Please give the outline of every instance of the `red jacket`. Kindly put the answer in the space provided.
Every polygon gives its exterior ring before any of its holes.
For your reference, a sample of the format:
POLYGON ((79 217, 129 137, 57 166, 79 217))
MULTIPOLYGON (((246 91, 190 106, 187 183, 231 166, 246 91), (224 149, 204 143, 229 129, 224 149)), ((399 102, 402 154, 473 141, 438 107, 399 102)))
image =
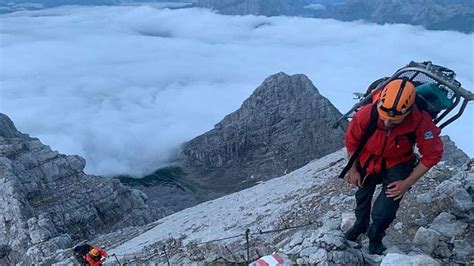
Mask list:
MULTIPOLYGON (((410 135, 414 136, 416 144, 421 155, 421 163, 425 166, 430 168, 435 165, 441 160, 444 146, 439 136, 441 130, 435 125, 429 114, 414 107, 411 113, 405 117, 403 122, 390 130, 384 130, 384 125, 383 121, 379 119, 375 133, 370 137, 359 155, 359 162, 364 167, 367 163, 366 171, 370 174, 376 174, 381 172, 383 158, 386 162, 386 168, 390 168, 400 163, 407 162, 413 158, 414 154, 412 148, 413 143, 410 139, 410 135)), ((362 137, 369 124, 372 105, 365 105, 355 115, 349 125, 345 138, 346 149, 349 153, 353 153, 359 144, 359 141, 362 137)))
POLYGON ((107 258, 108 256, 108 254, 104 251, 106 250, 101 249, 99 258, 94 259, 91 255, 87 253, 88 254, 84 255, 84 259, 87 261, 88 265, 93 266, 98 266, 102 265, 102 258, 107 258))

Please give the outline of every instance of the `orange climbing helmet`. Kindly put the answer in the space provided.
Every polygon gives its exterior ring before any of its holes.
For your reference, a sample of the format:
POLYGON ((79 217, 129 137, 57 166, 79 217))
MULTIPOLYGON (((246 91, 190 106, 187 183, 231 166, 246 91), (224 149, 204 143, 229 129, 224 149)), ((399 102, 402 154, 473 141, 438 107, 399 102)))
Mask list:
POLYGON ((92 248, 89 252, 90 255, 96 257, 100 255, 100 249, 97 247, 93 247, 95 248, 92 248))
POLYGON ((389 82, 383 89, 377 104, 377 108, 380 119, 381 118, 392 121, 399 121, 403 120, 405 116, 409 114, 415 102, 415 95, 416 97, 415 87, 410 81, 403 79, 396 79, 389 82))

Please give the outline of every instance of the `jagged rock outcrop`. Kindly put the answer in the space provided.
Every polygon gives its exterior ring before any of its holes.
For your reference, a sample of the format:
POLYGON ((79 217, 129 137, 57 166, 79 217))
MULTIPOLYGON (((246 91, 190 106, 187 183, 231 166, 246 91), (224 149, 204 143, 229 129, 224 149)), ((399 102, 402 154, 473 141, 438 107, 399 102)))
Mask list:
POLYGON ((259 181, 282 175, 306 164, 310 161, 335 151, 343 147, 344 126, 334 130, 331 125, 342 115, 325 97, 321 96, 309 79, 304 75, 296 75, 290 76, 284 73, 278 73, 267 78, 242 105, 240 109, 228 115, 211 130, 184 144, 182 148, 182 157, 185 167, 203 184, 218 191, 235 191, 252 185, 259 181))
POLYGON ((445 135, 444 136, 440 136, 444 144, 444 150, 442 160, 443 161, 447 164, 452 166, 461 167, 466 167, 467 163, 471 162, 469 156, 456 146, 456 144, 451 140, 449 136, 445 135))
POLYGON ((146 196, 141 192, 127 188, 118 181, 84 174, 85 160, 78 156, 67 156, 51 150, 49 146, 43 145, 38 139, 30 137, 17 131, 12 121, 5 114, 0 114, 0 256, 0 265, 18 263, 29 264, 48 263, 48 259, 59 250, 69 248, 74 242, 94 236, 99 233, 109 232, 127 226, 144 224, 152 221, 153 214, 146 204, 146 196))
POLYGON ((416 201, 429 208, 436 211, 432 217, 434 217, 431 222, 424 221, 421 228, 420 226, 413 239, 414 246, 426 254, 439 259, 445 264, 454 262, 459 263, 472 262, 474 259, 474 237, 472 228, 474 224, 474 172, 472 171, 459 171, 450 178, 439 183, 434 189, 421 193, 416 196, 416 201))

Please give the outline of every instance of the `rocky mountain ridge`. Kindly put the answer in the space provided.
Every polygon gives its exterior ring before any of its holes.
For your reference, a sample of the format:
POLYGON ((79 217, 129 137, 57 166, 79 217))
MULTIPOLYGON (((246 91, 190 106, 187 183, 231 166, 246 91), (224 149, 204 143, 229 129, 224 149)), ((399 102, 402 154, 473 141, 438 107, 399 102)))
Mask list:
POLYGON ((309 16, 307 17, 317 16, 322 14, 340 1, 328 1, 306 0, 294 0, 290 1, 286 0, 243 0, 239 1, 225 0, 197 0, 194 6, 213 9, 218 11, 223 14, 234 15, 245 15, 249 14, 271 16, 279 16, 283 15, 288 16, 309 16), (320 4, 322 1, 324 5, 320 4))
POLYGON ((332 125, 341 114, 325 97, 321 96, 310 80, 304 75, 288 75, 284 73, 278 73, 268 77, 264 81, 242 105, 239 109, 228 115, 211 130, 185 143, 182 147, 181 160, 186 171, 203 185, 215 191, 234 192, 271 178, 279 176, 303 166, 313 159, 319 158, 343 147, 344 126, 333 130, 332 125))
POLYGON ((361 19, 366 21, 380 24, 389 23, 401 23, 424 26, 428 29, 435 30, 455 30, 467 33, 474 33, 474 3, 466 1, 447 1, 441 0, 437 1, 429 0, 419 0, 415 1, 405 0, 354 0, 349 2, 345 5, 323 16, 345 21, 351 21, 361 19))
POLYGON ((325 1, 311 0, 290 1, 244 0, 240 1, 226 0, 198 0, 196 6, 214 9, 223 14, 242 15, 251 14, 256 15, 277 16, 282 15, 330 18, 346 21, 363 20, 380 24, 389 23, 401 23, 424 26, 428 29, 437 30, 453 30, 468 33, 474 32, 474 3, 471 1, 461 0, 457 1, 439 0, 359 0, 337 1, 325 1))
MULTIPOLYGON (((284 73, 278 73, 268 77, 242 105, 239 109, 228 115, 211 130, 183 144, 180 157, 173 168, 161 169, 139 181, 131 179, 136 187, 148 195, 153 206, 162 207, 162 203, 170 198, 180 198, 176 201, 172 200, 174 206, 167 207, 168 211, 174 212, 210 199, 243 189, 270 178, 283 175, 304 165, 310 161, 342 148, 344 135, 343 129, 345 125, 338 129, 333 129, 332 124, 341 114, 327 99, 322 96, 307 77, 303 75, 288 75, 284 73), (164 181, 168 186, 161 185, 164 181)), ((452 165, 461 165, 469 161, 469 157, 452 142, 448 137, 444 135, 443 140, 447 148, 442 159, 452 165)))
MULTIPOLYGON (((172 262, 180 264, 212 262, 218 260, 228 262, 242 262, 246 258, 235 254, 243 252, 241 242, 229 241, 230 252, 222 245, 199 245, 195 243, 214 239, 215 235, 224 236, 240 234, 248 227, 254 232, 267 229, 284 228, 312 221, 313 233, 303 233, 303 244, 297 245, 290 234, 283 232, 269 237, 254 237, 253 256, 280 249, 301 262, 320 260, 335 263, 346 263, 371 259, 359 246, 340 240, 342 233, 337 226, 345 221, 351 209, 353 189, 342 185, 341 180, 335 179, 345 161, 345 152, 341 150, 343 131, 332 132, 329 128, 340 113, 317 90, 306 76, 278 73, 267 78, 244 103, 240 109, 227 116, 210 131, 183 145, 183 153, 189 151, 186 171, 197 157, 197 165, 210 173, 222 173, 221 178, 239 170, 245 174, 236 180, 245 180, 249 173, 258 173, 255 168, 270 169, 274 176, 252 178, 245 186, 231 179, 224 179, 233 190, 259 184, 249 189, 201 204, 151 223, 150 222, 171 213, 160 201, 175 195, 176 191, 191 184, 182 175, 182 169, 173 168, 166 172, 155 172, 159 179, 150 178, 145 181, 152 187, 158 184, 161 192, 168 191, 159 198, 150 198, 141 192, 123 185, 119 181, 84 174, 85 160, 78 156, 66 156, 53 151, 38 140, 17 131, 12 121, 0 113, 0 264, 20 263, 31 264, 71 263, 71 247, 82 240, 96 238, 92 243, 105 246, 129 263, 159 261, 164 258, 155 251, 164 245, 173 257, 172 262), (248 133, 257 142, 246 149, 239 146, 248 133), (332 149, 337 151, 319 160, 312 160, 332 149), (177 190, 169 190, 165 185, 177 184, 177 190), (318 133, 323 143, 314 142, 318 133), (275 180, 267 180, 277 175, 284 176, 275 180), (155 202, 153 208, 149 207, 150 200, 155 202), (283 146, 286 152, 278 152, 283 146), (272 159, 267 167, 268 158, 272 159)), ((473 180, 472 171, 464 172, 466 155, 445 137, 446 152, 442 163, 430 172, 427 179, 422 179, 406 198, 407 204, 402 206, 408 214, 390 233, 396 237, 391 240, 401 252, 409 253, 413 244, 439 262, 464 262, 463 256, 472 256, 472 206, 473 180)), ((200 190, 193 193, 207 193, 212 191, 200 190)), ((188 207, 200 202, 192 200, 188 207)), ((184 198, 178 196, 171 204, 184 198)), ((209 187, 219 188, 214 182, 209 187)))
POLYGON ((431 30, 450 30, 468 33, 474 32, 474 3, 469 0, 419 0, 415 1, 409 0, 237 0, 176 0, 172 1, 160 0, 139 1, 131 0, 58 0, 51 1, 39 0, 22 1, 18 0, 0 2, 0 14, 19 11, 36 10, 66 5, 107 5, 111 6, 120 5, 138 5, 143 3, 161 8, 179 8, 200 7, 212 9, 226 15, 249 15, 247 14, 270 16, 296 16, 320 18, 331 18, 344 21, 362 20, 379 24, 392 23, 399 23, 423 26, 431 30))
POLYGON ((158 210, 151 210, 146 203, 147 199, 145 194, 122 185, 118 180, 84 174, 85 160, 78 156, 67 156, 51 150, 49 146, 44 145, 37 139, 17 131, 12 121, 5 114, 0 114, 0 253, 0 265, 20 263, 29 264, 44 263, 59 250, 69 248, 78 240, 86 239, 98 234, 112 231, 129 226, 146 224, 164 215, 158 210))
MULTIPOLYGON (((474 170, 465 171, 442 163, 435 167, 413 187, 403 200, 397 218, 390 228, 384 242, 389 248, 387 256, 369 255, 367 251, 367 239, 364 235, 359 241, 353 242, 343 239, 343 231, 348 229, 354 221, 353 209, 355 188, 336 177, 346 163, 344 150, 339 150, 281 177, 270 180, 245 190, 216 199, 176 213, 143 227, 130 228, 97 238, 93 243, 107 243, 110 252, 117 255, 121 263, 141 264, 154 263, 159 265, 168 263, 184 265, 214 263, 218 264, 245 263, 247 259, 245 232, 249 228, 249 254, 251 260, 275 251, 286 255, 297 264, 319 263, 331 265, 361 264, 368 265, 392 265, 396 263, 419 265, 469 264, 474 261, 474 237, 472 228, 474 220, 474 170)), ((59 258, 64 264, 71 263, 66 250, 59 258)))
MULTIPOLYGON (((337 130, 337 134, 330 135, 326 132, 321 132, 321 140, 315 141, 314 135, 322 128, 327 129, 340 114, 328 100, 322 97, 306 76, 300 75, 290 76, 280 73, 268 78, 243 105, 241 109, 229 115, 215 127, 213 138, 223 138, 216 142, 208 141, 201 143, 199 139, 208 139, 206 134, 197 138, 183 150, 196 154, 200 151, 210 149, 208 145, 216 145, 214 155, 231 159, 222 165, 236 173, 240 170, 247 175, 231 180, 224 178, 233 178, 229 172, 221 176, 221 184, 229 183, 227 191, 219 191, 210 177, 199 182, 214 190, 203 189, 196 181, 196 174, 188 168, 166 171, 158 171, 143 180, 148 183, 135 186, 148 195, 123 185, 120 181, 132 186, 136 181, 125 178, 118 180, 84 174, 85 160, 78 156, 66 156, 52 150, 38 140, 17 131, 12 121, 4 115, 0 115, 0 170, 2 198, 0 222, 1 243, 0 262, 46 263, 51 259, 41 253, 55 254, 55 250, 67 249, 80 240, 87 239, 94 235, 117 230, 124 227, 143 224, 180 210, 244 187, 240 182, 249 177, 248 173, 262 174, 250 180, 245 187, 295 169, 311 160, 338 148, 342 147, 342 129, 337 130), (248 143, 244 143, 245 152, 239 144, 242 138, 253 137, 248 143), (232 164, 234 159, 239 164, 247 154, 247 165, 232 164), (282 147, 287 152, 275 154, 282 147), (234 150, 225 147, 229 144, 234 145, 234 150), (267 172, 255 171, 259 166, 267 172), (271 164, 266 166, 267 159, 271 159, 271 164), (298 149, 299 144, 304 148, 298 149)), ((212 170, 222 170, 211 159, 203 163, 210 163, 212 170)), ((187 159, 187 166, 192 165, 193 159, 187 159)))
POLYGON ((195 205, 251 186, 257 183, 283 174, 298 168, 313 160, 343 147, 343 127, 332 130, 332 124, 341 114, 325 97, 321 96, 310 80, 304 75, 288 75, 284 73, 278 73, 267 77, 243 103, 241 107, 216 124, 213 129, 183 144, 174 162, 168 167, 162 168, 138 180, 130 177, 118 176, 122 183, 143 191, 148 197, 150 207, 162 209, 169 214, 195 205))
POLYGON ((26 1, 22 0, 0 0, 0 14, 4 14, 13 12, 24 11, 31 11, 57 7, 68 5, 93 6, 106 6, 129 5, 141 5, 145 3, 149 5, 155 6, 159 8, 172 8, 170 9, 193 6, 192 5, 193 0, 188 1, 186 0, 175 0, 171 1, 165 0, 150 0, 146 1, 136 0, 30 0, 26 1))

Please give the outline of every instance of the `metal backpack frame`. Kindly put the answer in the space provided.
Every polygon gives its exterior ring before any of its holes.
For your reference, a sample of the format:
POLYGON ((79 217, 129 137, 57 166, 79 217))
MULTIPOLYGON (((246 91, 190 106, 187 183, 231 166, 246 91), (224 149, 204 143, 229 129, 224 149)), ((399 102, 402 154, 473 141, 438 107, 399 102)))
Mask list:
MULTIPOLYGON (((433 120, 436 125, 442 129, 460 117, 463 113, 469 101, 474 100, 474 94, 462 87, 460 82, 455 79, 456 75, 454 71, 442 66, 432 64, 430 61, 421 63, 412 61, 406 66, 398 70, 389 78, 382 81, 367 95, 360 97, 360 94, 355 94, 360 100, 346 113, 334 123, 333 127, 336 128, 340 125, 340 123, 348 118, 356 111, 363 106, 371 103, 373 96, 379 92, 387 84, 391 81, 398 78, 406 79, 416 84, 422 84, 430 82, 435 83, 440 90, 445 90, 447 94, 451 94, 450 98, 452 102, 451 106, 441 111, 433 120), (459 104, 462 100, 462 103, 457 113, 448 118, 447 117, 459 104), (443 122, 440 122, 444 119, 447 119, 443 122)), ((349 160, 349 162, 339 176, 339 178, 343 178, 347 173, 354 163, 366 142, 375 131, 374 125, 373 121, 362 137, 360 142, 356 150, 349 160)), ((378 120, 377 115, 374 107, 371 113, 371 121, 378 120)))
POLYGON ((337 128, 343 120, 349 118, 352 113, 364 105, 369 104, 373 96, 388 83, 393 80, 399 78, 405 78, 415 83, 422 83, 433 82, 437 84, 440 88, 444 89, 453 94, 453 104, 448 108, 442 111, 434 120, 435 124, 441 129, 448 125, 460 117, 463 113, 469 101, 474 100, 474 94, 470 91, 463 88, 460 82, 455 79, 456 75, 454 71, 442 66, 432 64, 430 61, 421 63, 412 61, 406 66, 396 71, 391 77, 380 83, 378 85, 370 94, 363 98, 357 103, 346 113, 336 121, 333 127, 337 128), (442 123, 439 123, 449 115, 458 105, 462 101, 461 106, 457 113, 452 116, 442 123))

